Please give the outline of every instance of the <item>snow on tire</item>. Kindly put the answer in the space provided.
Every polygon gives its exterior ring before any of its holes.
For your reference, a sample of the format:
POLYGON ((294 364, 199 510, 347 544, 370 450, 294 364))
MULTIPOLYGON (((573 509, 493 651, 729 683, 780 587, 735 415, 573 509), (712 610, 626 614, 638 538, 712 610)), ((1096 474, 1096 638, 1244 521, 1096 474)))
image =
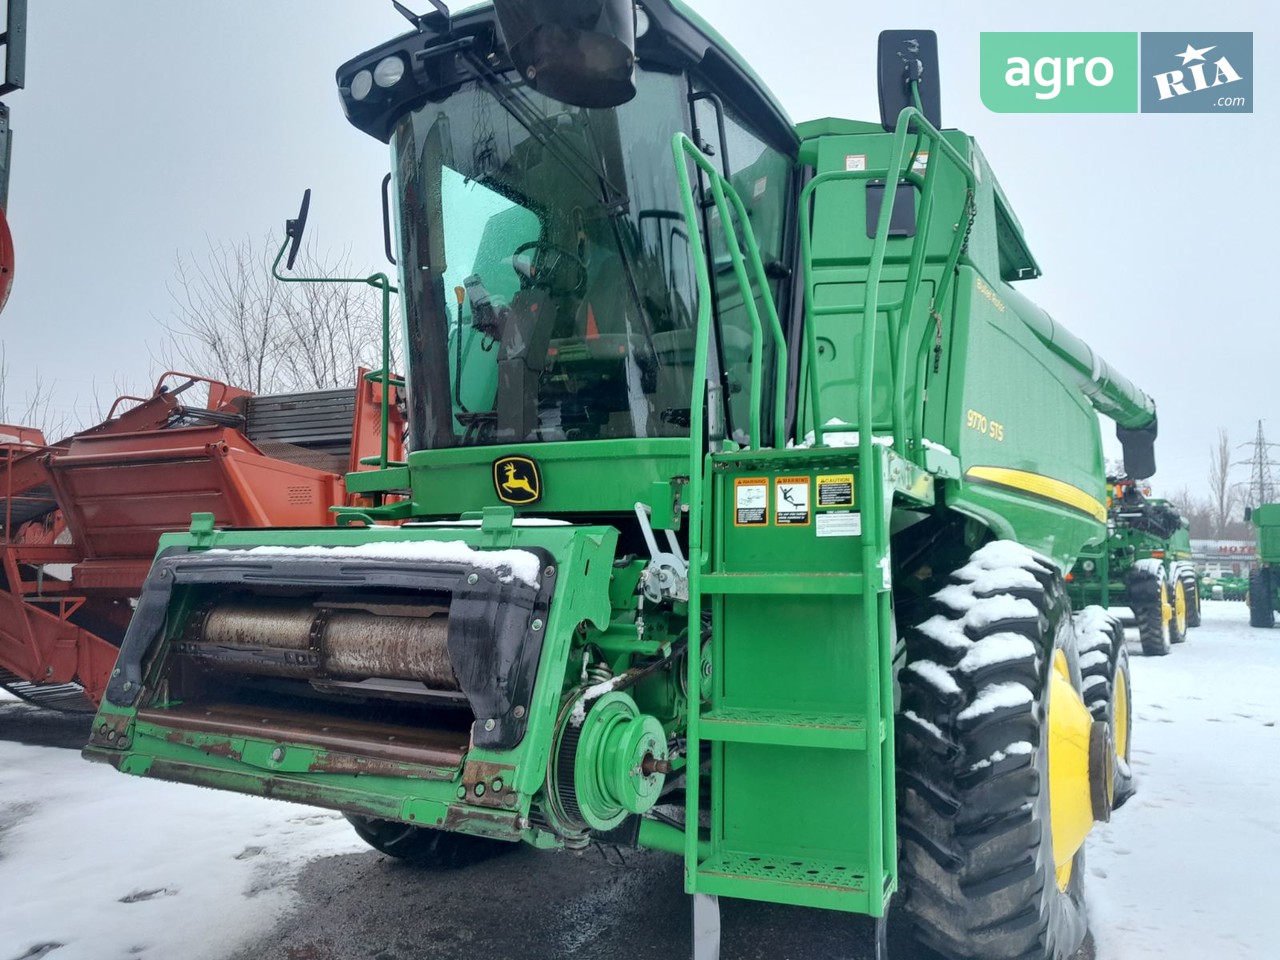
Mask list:
POLYGON ((1104 608, 1094 605, 1085 608, 1074 616, 1082 679, 1082 696, 1093 717, 1108 723, 1115 748, 1115 781, 1113 809, 1118 808, 1134 794, 1135 786, 1129 762, 1132 727, 1132 701, 1128 653, 1122 622, 1104 608), (1117 701, 1118 688, 1123 685, 1123 701, 1117 701), (1118 702, 1124 703, 1124 710, 1118 710, 1118 702))
POLYGON ((934 597, 936 614, 906 630, 907 665, 900 675, 903 711, 898 734, 900 873, 904 893, 901 912, 913 937, 951 960, 1059 960, 1074 953, 1085 935, 1083 850, 1078 853, 1065 891, 1058 887, 1053 854, 1048 782, 1048 678, 1056 642, 1065 647, 1079 682, 1068 604, 1059 572, 1046 560, 1016 543, 997 541, 980 548, 934 597))
POLYGON ((1166 585, 1161 572, 1140 567, 1131 574, 1128 582, 1127 599, 1135 617, 1144 656, 1163 656, 1170 652, 1171 645, 1168 622, 1163 616, 1163 607, 1167 599, 1165 595, 1166 585))
POLYGON ((1187 565, 1182 567, 1178 575, 1183 585, 1186 602, 1186 624, 1188 628, 1198 628, 1201 624, 1201 601, 1199 584, 1193 567, 1187 565))

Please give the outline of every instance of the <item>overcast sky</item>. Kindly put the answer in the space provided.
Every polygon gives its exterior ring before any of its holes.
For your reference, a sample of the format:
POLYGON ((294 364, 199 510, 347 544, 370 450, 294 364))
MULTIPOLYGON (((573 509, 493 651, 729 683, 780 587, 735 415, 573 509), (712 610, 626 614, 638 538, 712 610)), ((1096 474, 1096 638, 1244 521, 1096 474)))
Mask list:
MULTIPOLYGON (((1074 0, 969 3, 918 0, 907 8, 842 0, 690 0, 754 65, 797 121, 826 115, 876 119, 875 42, 882 28, 930 27, 940 35, 944 123, 975 134, 1003 184, 1046 276, 1022 289, 1155 398, 1160 411, 1158 488, 1204 487, 1209 448, 1220 426, 1239 444, 1251 439, 1259 416, 1280 442, 1280 315, 1275 237, 1280 211, 1274 164, 1279 146, 1277 5, 1259 0, 1129 2, 1074 0), (1254 114, 1248 115, 1011 115, 990 113, 978 97, 978 43, 981 30, 1171 30, 1255 32, 1254 114)), ((27 89, 8 96, 15 134, 9 213, 18 258, 14 291, 0 322, 11 407, 41 377, 56 382, 57 408, 82 411, 123 383, 143 389, 153 374, 177 254, 202 253, 210 241, 262 236, 295 212, 302 187, 314 188, 309 230, 322 248, 349 249, 356 264, 382 264, 378 186, 388 167, 387 148, 346 125, 332 78, 340 62, 404 30, 405 22, 383 0, 224 0, 199 4, 169 0, 40 0, 30 5, 27 89)))

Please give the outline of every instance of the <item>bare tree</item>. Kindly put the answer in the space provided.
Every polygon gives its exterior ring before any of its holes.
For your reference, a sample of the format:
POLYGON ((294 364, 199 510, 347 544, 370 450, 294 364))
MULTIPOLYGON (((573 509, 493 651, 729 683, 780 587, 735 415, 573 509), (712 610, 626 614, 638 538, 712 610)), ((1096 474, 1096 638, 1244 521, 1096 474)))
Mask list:
POLYGON ((1230 481, 1231 455, 1231 447, 1226 429, 1219 429, 1217 444, 1210 449, 1210 464, 1208 477, 1211 523, 1214 537, 1225 537, 1232 520, 1234 512, 1239 502, 1239 489, 1230 481))
POLYGON ((55 396, 55 382, 45 380, 38 368, 33 371, 33 382, 22 399, 12 404, 8 388, 10 381, 7 351, 4 344, 0 341, 0 423, 39 429, 47 441, 54 442, 61 439, 72 431, 70 420, 65 413, 54 409, 51 404, 55 396))
POLYGON ((1211 509, 1207 500, 1193 495, 1188 487, 1185 486, 1169 495, 1168 499, 1189 523, 1191 538, 1206 539, 1213 537, 1213 522, 1211 509))
MULTIPOLYGON (((165 365, 220 379, 256 393, 329 388, 353 384, 357 366, 379 367, 381 360, 381 301, 374 287, 348 283, 285 284, 271 277, 271 265, 279 246, 270 234, 260 244, 248 239, 233 243, 210 241, 204 258, 178 257, 169 291, 174 306, 172 318, 164 324, 168 337, 159 357, 165 365)), ((320 257, 309 246, 304 249, 294 272, 299 277, 359 276, 348 255, 320 257)))

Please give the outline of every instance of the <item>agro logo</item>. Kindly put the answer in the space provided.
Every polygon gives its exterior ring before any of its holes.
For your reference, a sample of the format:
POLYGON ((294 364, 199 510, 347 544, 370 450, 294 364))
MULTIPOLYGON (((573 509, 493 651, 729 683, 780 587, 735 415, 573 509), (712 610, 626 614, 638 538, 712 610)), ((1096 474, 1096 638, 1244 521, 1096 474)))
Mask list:
POLYGON ((493 462, 493 476, 496 493, 502 502, 514 505, 522 505, 533 504, 541 498, 542 488, 540 475, 536 462, 528 457, 520 456, 506 456, 493 462))
POLYGON ((1252 62, 1253 46, 1251 33, 1205 33, 1201 34, 1143 33, 1141 42, 1143 71, 1142 112, 1252 112, 1252 62))

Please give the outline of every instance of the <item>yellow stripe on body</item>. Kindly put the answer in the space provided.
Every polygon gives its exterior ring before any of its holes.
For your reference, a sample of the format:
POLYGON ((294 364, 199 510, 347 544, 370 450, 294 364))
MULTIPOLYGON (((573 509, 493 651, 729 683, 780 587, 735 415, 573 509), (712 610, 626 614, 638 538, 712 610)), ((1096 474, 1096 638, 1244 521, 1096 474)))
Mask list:
POLYGON ((1097 499, 1078 487, 1057 479, 1026 471, 1009 468, 989 466, 974 466, 965 471, 965 479, 993 484, 1028 493, 1058 502, 1087 514, 1102 523, 1106 523, 1107 515, 1105 506, 1097 499))

